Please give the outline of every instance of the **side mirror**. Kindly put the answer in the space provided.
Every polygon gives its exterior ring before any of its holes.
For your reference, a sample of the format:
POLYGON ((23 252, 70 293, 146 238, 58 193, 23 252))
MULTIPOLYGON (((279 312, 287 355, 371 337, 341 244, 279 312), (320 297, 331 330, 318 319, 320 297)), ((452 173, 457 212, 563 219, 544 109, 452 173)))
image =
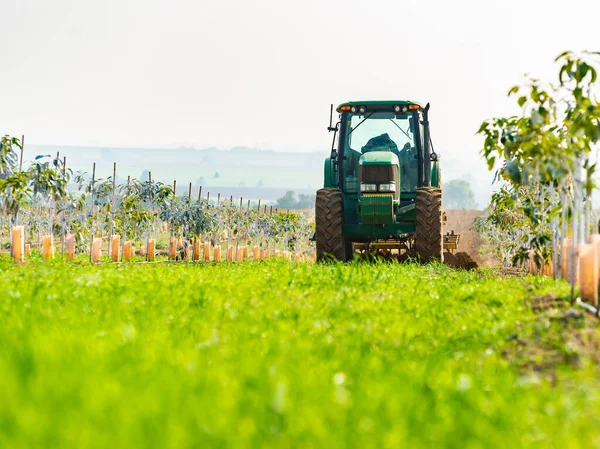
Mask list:
POLYGON ((338 152, 334 149, 332 149, 330 157, 332 159, 337 159, 338 155, 338 152))
POLYGON ((330 109, 330 122, 328 128, 327 128, 329 132, 332 132, 337 131, 337 123, 335 127, 333 127, 333 104, 331 104, 330 109))

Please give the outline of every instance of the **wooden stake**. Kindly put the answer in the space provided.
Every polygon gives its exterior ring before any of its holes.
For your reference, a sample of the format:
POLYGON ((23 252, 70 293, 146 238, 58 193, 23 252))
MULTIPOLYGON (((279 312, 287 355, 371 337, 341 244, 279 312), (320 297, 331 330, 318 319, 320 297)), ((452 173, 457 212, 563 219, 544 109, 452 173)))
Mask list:
POLYGON ((51 235, 46 235, 44 236, 43 237, 43 259, 46 261, 52 260, 54 257, 54 247, 53 236, 51 235))
POLYGON ((72 261, 74 260, 75 250, 75 234, 67 234, 66 238, 65 259, 68 261, 72 261))
POLYGON ((199 187, 198 199, 199 203, 202 198, 202 186, 199 186, 199 187))
POLYGON ((579 245, 579 253, 580 257, 579 272, 580 294, 581 300, 596 306, 598 303, 598 263, 597 246, 595 243, 579 245))
POLYGON ((124 261, 128 262, 131 261, 132 255, 132 246, 131 241, 126 241, 123 246, 123 251, 124 261))
POLYGON ((111 235, 110 243, 111 251, 110 255, 111 259, 114 263, 119 261, 120 253, 120 235, 111 235))
POLYGON ((13 258, 18 262, 23 262, 24 258, 25 251, 24 234, 24 226, 14 226, 12 230, 12 241, 11 245, 13 258))

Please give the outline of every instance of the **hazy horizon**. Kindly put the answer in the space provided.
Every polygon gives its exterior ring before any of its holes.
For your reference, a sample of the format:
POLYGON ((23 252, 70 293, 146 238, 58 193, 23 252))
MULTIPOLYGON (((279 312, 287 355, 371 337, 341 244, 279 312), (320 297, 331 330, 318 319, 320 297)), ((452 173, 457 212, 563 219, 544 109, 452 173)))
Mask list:
POLYGON ((332 137, 327 131, 330 105, 350 100, 405 99, 431 103, 430 115, 434 147, 444 160, 461 160, 459 177, 474 177, 477 190, 491 176, 479 155, 482 139, 475 134, 483 119, 519 113, 514 101, 505 96, 511 86, 521 81, 526 72, 551 82, 558 74, 553 59, 564 50, 600 50, 596 21, 600 14, 600 2, 574 0, 569 3, 539 0, 490 2, 433 0, 425 6, 414 2, 345 0, 291 2, 271 0, 242 1, 131 0, 81 1, 1 0, 0 52, 4 62, 0 75, 0 94, 4 106, 0 111, 0 132, 20 137, 24 133, 27 145, 129 148, 214 148, 249 147, 284 152, 319 152, 324 159, 330 151, 332 137))

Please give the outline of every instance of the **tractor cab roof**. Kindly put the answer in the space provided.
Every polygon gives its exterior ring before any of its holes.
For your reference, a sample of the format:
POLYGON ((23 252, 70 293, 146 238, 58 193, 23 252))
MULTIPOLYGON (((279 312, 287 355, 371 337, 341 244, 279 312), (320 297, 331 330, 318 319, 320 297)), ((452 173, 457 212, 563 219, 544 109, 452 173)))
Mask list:
POLYGON ((336 109, 338 113, 339 112, 352 110, 352 107, 358 108, 361 106, 365 107, 368 110, 393 110, 394 106, 414 106, 408 109, 417 109, 422 110, 422 107, 419 103, 407 100, 376 100, 374 101, 353 101, 340 104, 336 109))

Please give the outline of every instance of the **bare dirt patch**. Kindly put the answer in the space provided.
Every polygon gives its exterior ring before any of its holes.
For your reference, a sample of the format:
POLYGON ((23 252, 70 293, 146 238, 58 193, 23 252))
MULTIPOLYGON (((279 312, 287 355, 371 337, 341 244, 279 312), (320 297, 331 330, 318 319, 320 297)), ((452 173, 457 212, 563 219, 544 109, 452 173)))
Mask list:
MULTIPOLYGON (((470 257, 471 261, 476 263, 480 267, 498 266, 499 262, 493 254, 488 253, 485 247, 485 242, 481 237, 479 233, 473 229, 475 219, 483 215, 484 211, 478 210, 462 209, 445 209, 447 219, 447 223, 444 227, 444 233, 453 231, 460 235, 459 246, 455 253, 456 257, 460 252, 465 253, 470 257)), ((463 256, 459 256, 464 259, 460 262, 467 265, 470 262, 463 256)))

